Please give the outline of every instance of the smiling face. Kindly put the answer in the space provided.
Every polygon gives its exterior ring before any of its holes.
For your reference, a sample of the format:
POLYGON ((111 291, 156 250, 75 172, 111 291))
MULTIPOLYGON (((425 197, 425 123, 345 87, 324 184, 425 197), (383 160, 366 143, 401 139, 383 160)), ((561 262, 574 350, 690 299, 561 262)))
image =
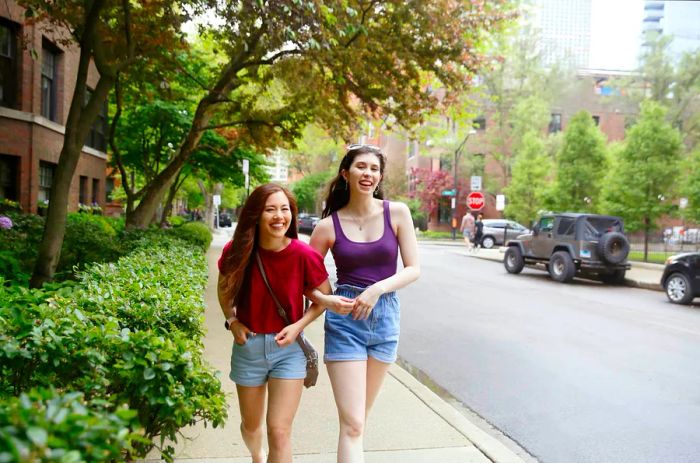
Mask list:
POLYGON ((377 155, 370 153, 364 153, 356 156, 353 160, 348 170, 343 172, 345 178, 351 190, 359 193, 372 195, 379 184, 382 178, 380 161, 377 155))
POLYGON ((262 213, 259 220, 259 236, 269 238, 283 238, 291 225, 293 220, 293 216, 288 197, 283 191, 279 191, 268 196, 262 213))

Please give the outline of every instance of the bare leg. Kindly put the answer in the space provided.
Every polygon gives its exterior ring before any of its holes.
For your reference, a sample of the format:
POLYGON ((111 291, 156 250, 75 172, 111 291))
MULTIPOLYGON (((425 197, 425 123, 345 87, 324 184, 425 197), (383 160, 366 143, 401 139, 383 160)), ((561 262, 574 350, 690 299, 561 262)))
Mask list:
POLYGON ((263 435, 262 431, 267 385, 264 384, 260 386, 250 387, 236 385, 242 422, 240 427, 243 440, 251 454, 253 463, 265 463, 265 454, 262 439, 263 435))
POLYGON ((303 380, 295 380, 270 378, 268 387, 269 395, 267 418, 267 429, 269 449, 268 463, 292 463, 292 451, 291 438, 292 424, 301 399, 303 380))
POLYGON ((367 418, 382 385, 391 364, 380 361, 372 357, 368 357, 367 365, 366 384, 366 396, 365 413, 367 418))
POLYGON ((363 434, 364 430, 366 401, 366 385, 367 361, 335 361, 326 363, 327 370, 329 375, 339 416, 339 422, 338 463, 364 463, 363 434))

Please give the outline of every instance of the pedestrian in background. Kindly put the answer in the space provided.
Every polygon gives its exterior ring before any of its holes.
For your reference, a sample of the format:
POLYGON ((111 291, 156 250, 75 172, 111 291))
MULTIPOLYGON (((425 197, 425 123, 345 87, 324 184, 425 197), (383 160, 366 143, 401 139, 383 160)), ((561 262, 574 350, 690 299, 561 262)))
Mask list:
POLYGON ((483 236, 483 214, 479 213, 475 222, 475 227, 474 240, 473 244, 475 249, 481 248, 481 243, 483 236))
POLYGON ((325 322, 325 352, 324 359, 331 382, 339 417, 338 463, 364 463, 363 434, 368 415, 390 366, 396 360, 399 336, 399 302, 395 291, 415 281, 420 274, 415 230, 408 207, 404 203, 384 201, 381 184, 385 167, 385 158, 379 147, 369 145, 351 145, 341 161, 337 176, 331 181, 322 220, 317 225, 312 234, 310 244, 324 256, 330 249, 337 269, 336 295, 354 299, 353 312, 347 315, 327 311, 325 322), (400 252, 404 267, 397 272, 397 259, 400 252))
POLYGON ((474 217, 471 212, 467 212, 463 217, 460 229, 463 234, 463 237, 468 250, 472 250, 473 246, 472 240, 475 232, 475 221, 474 217))
POLYGON ((303 381, 306 375, 306 358, 296 339, 307 325, 321 314, 324 306, 349 313, 353 308, 353 301, 329 295, 331 291, 322 257, 306 243, 298 240, 296 220, 297 206, 290 192, 276 184, 266 184, 255 189, 244 204, 233 239, 224 247, 219 263, 218 298, 226 319, 224 327, 232 333, 234 340, 232 351, 230 377, 236 384, 241 417, 241 434, 254 463, 264 463, 266 458, 263 446, 263 419, 266 423, 269 448, 269 462, 292 463, 291 431, 293 420, 301 398, 303 381), (287 325, 278 312, 276 303, 268 290, 258 266, 256 254, 260 257, 271 287, 284 309, 291 324, 287 325), (324 305, 313 304, 304 312, 303 293, 315 289, 316 301, 324 305), (267 416, 264 417, 267 397, 267 416))

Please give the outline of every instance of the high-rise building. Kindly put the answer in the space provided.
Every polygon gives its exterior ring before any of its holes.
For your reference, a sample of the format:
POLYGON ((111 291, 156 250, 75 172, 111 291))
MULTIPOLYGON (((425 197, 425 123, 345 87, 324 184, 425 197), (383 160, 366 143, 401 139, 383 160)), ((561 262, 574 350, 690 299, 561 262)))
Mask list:
POLYGON ((591 13, 592 9, 591 0, 534 0, 531 15, 533 25, 539 30, 541 50, 544 64, 549 65, 557 63, 568 65, 577 68, 585 68, 589 67, 591 40, 591 13))
MULTIPOLYGON (((683 53, 700 49, 700 2, 691 2, 647 0, 644 5, 643 34, 651 33, 672 36, 673 40, 670 46, 670 51, 675 59, 680 58, 683 53)), ((643 48, 647 41, 643 41, 643 48)))

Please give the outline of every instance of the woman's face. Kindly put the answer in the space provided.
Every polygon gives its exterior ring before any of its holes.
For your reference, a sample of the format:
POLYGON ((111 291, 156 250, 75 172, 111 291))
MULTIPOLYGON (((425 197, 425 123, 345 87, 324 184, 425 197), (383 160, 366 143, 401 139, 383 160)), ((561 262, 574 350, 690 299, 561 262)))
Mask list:
POLYGON ((280 238, 284 237, 292 222, 292 214, 288 198, 284 192, 280 191, 268 196, 262 213, 259 222, 259 233, 261 237, 264 236, 271 238, 280 238))
POLYGON ((369 153, 364 153, 356 156, 350 166, 349 170, 345 171, 344 176, 351 190, 359 193, 372 195, 379 184, 382 178, 380 171, 380 161, 376 154, 369 153))

